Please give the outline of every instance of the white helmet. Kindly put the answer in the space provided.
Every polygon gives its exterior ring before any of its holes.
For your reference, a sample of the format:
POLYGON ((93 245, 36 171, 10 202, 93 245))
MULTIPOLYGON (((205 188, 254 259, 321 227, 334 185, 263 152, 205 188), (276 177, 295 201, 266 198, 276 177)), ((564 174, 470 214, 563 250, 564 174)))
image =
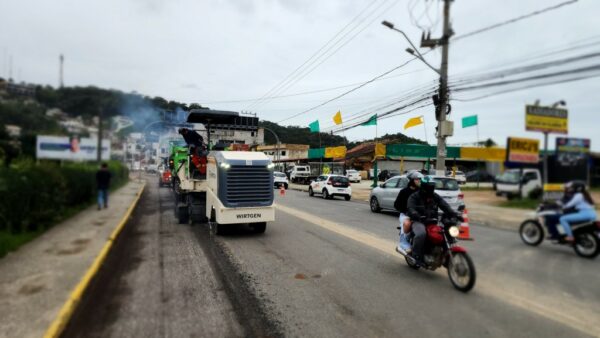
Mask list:
POLYGON ((420 180, 424 178, 424 175, 420 173, 421 172, 415 170, 415 171, 410 172, 407 176, 408 179, 411 180, 420 179, 420 180))

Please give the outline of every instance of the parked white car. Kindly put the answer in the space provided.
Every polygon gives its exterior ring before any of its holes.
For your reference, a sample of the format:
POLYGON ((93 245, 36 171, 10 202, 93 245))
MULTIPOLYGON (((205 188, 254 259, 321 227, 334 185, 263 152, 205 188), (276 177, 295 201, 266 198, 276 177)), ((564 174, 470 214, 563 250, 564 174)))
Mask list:
POLYGON ((282 172, 275 172, 273 173, 274 181, 274 187, 279 188, 282 184, 286 190, 287 189, 288 189, 289 182, 287 176, 282 172))
POLYGON ((359 183, 361 182, 361 178, 360 174, 357 170, 351 169, 350 169, 346 171, 346 176, 349 180, 350 182, 359 183))
POLYGON ((339 175, 321 175, 311 182, 309 188, 309 196, 314 196, 314 194, 321 194, 324 199, 332 199, 336 196, 340 196, 344 197, 346 201, 350 201, 352 193, 351 185, 347 177, 339 175))
MULTIPOLYGON (((384 209, 387 210, 395 210, 394 203, 401 189, 405 188, 408 183, 408 179, 405 174, 401 176, 396 176, 387 180, 387 181, 372 189, 370 196, 370 207, 372 212, 379 212, 384 209)), ((464 195, 461 191, 456 179, 447 177, 431 175, 436 184, 435 192, 447 202, 451 206, 453 210, 457 211, 464 208, 464 195)))

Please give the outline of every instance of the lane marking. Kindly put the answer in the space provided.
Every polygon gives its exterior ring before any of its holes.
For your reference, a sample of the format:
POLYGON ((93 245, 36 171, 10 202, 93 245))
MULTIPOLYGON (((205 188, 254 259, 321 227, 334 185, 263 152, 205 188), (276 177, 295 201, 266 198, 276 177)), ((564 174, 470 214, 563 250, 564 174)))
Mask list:
MULTIPOLYGON (((581 308, 581 304, 568 300, 561 300, 560 306, 542 304, 539 299, 531 300, 516 294, 516 290, 505 290, 492 283, 482 280, 480 276, 475 286, 476 291, 499 301, 535 314, 586 334, 600 337, 600 327, 597 323, 596 311, 581 308)), ((288 214, 325 229, 368 246, 386 255, 404 261, 403 257, 393 251, 397 242, 384 239, 369 233, 304 212, 294 208, 276 204, 276 208, 288 214)), ((438 273, 447 276, 440 269, 432 273, 438 273)))
POLYGON ((141 196, 146 184, 145 182, 138 191, 137 196, 129 207, 121 220, 117 226, 112 232, 110 236, 95 259, 82 278, 70 294, 67 300, 63 305, 57 316, 45 332, 44 338, 55 338, 61 335, 72 316, 83 294, 93 278, 96 275, 107 256, 114 242, 124 227, 136 206, 141 196))

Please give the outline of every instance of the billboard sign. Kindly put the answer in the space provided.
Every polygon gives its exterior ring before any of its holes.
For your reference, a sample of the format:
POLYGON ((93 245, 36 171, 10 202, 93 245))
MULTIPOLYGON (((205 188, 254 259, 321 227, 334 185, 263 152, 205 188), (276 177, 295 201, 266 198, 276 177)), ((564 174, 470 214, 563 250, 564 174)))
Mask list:
POLYGON ((539 140, 535 139, 509 137, 507 141, 507 161, 515 163, 539 163, 539 140))
POLYGON ((547 107, 531 105, 526 105, 526 131, 538 131, 552 133, 568 134, 568 110, 559 108, 547 107))
MULTIPOLYGON (((97 158, 97 139, 63 136, 48 136, 38 135, 36 143, 36 159, 43 159, 66 160, 85 161, 95 161, 97 158)), ((101 160, 110 160, 110 141, 107 139, 102 139, 102 147, 101 160)))
POLYGON ((571 165, 577 165, 577 162, 582 162, 587 163, 590 150, 590 139, 560 137, 556 139, 556 151, 557 159, 561 164, 566 166, 571 165))

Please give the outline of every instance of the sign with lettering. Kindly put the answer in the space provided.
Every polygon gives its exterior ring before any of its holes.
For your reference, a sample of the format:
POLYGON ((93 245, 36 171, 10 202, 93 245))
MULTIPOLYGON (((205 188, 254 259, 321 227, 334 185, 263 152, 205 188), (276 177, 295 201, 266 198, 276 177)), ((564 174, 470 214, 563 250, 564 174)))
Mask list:
POLYGON ((507 141, 507 161, 517 163, 539 163, 539 140, 535 139, 509 137, 507 141))
POLYGON ((526 130, 531 131, 538 131, 552 133, 568 134, 568 111, 567 109, 530 105, 526 105, 526 130))

